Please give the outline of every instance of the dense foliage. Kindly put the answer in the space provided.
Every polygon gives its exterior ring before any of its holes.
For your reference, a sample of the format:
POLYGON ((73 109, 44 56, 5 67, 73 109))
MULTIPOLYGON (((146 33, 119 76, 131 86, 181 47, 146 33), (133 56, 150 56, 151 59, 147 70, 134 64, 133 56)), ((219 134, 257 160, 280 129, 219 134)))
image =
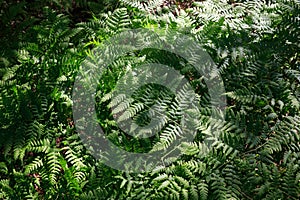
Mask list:
POLYGON ((296 0, 242 1, 209 0, 201 1, 172 0, 168 1, 158 0, 124 0, 86 1, 82 0, 10 1, 2 0, 0 16, 1 24, 0 41, 0 186, 0 199, 274 199, 300 199, 300 193, 300 38, 300 3, 296 0), (209 118, 216 111, 209 108, 210 101, 203 75, 196 73, 194 69, 180 58, 166 52, 149 49, 142 50, 119 58, 110 65, 99 83, 96 107, 100 124, 108 138, 117 145, 130 152, 145 152, 168 148, 183 132, 176 125, 189 94, 182 90, 179 98, 174 98, 166 88, 151 84, 141 88, 130 100, 113 98, 117 83, 134 82, 135 78, 120 79, 123 74, 134 69, 142 63, 162 63, 174 68, 187 78, 195 91, 200 106, 192 111, 197 130, 194 142, 180 144, 181 157, 168 165, 156 166, 154 170, 142 173, 119 171, 106 166, 101 159, 95 159, 82 142, 72 115, 72 91, 76 75, 82 70, 81 65, 85 58, 93 55, 93 48, 100 47, 110 38, 123 30, 144 28, 164 33, 168 38, 173 30, 193 37, 207 52, 216 64, 225 86, 227 102, 225 113, 217 113, 218 119, 209 118), (157 122, 163 129, 153 137, 142 139, 130 137, 118 127, 112 115, 125 111, 122 119, 131 118, 141 125, 149 124, 149 109, 155 102, 167 107, 169 119, 157 122), (207 137, 212 139, 212 144, 208 150, 202 141, 207 137))

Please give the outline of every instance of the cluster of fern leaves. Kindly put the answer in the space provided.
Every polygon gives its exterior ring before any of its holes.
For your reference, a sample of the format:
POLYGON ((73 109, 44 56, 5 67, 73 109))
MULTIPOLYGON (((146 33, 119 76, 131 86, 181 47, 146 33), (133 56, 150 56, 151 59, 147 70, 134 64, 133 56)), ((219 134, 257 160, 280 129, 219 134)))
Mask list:
POLYGON ((91 1, 24 1, 0 1, 1 8, 0 89, 0 199, 300 199, 300 193, 300 29, 300 4, 297 0, 261 1, 230 1, 220 0, 192 1, 182 0, 166 1, 162 0, 134 1, 123 0, 91 1), (178 159, 164 159, 150 171, 138 173, 117 170, 105 165, 105 155, 99 159, 95 158, 88 146, 84 145, 80 137, 80 128, 73 120, 72 106, 73 102, 72 95, 73 85, 77 74, 81 73, 81 66, 86 57, 94 56, 92 49, 103 46, 107 40, 120 32, 137 28, 143 28, 163 33, 165 37, 171 37, 174 31, 191 37, 210 55, 217 67, 217 72, 222 78, 226 92, 222 94, 227 100, 224 112, 213 111, 204 75, 199 73, 182 58, 169 52, 147 48, 119 58, 110 64, 99 81, 96 97, 98 120, 107 138, 117 146, 129 152, 145 153, 168 149, 185 132, 177 126, 190 95, 184 88, 176 94, 156 84, 148 84, 135 91, 130 98, 122 98, 127 85, 134 85, 134 76, 124 76, 146 63, 160 63, 175 69, 187 79, 195 92, 199 106, 189 110, 195 130, 193 142, 183 142, 175 148, 182 154, 178 159), (161 129, 153 137, 141 138, 129 136, 115 120, 117 114, 120 121, 131 119, 148 133, 161 129), (156 127, 146 128, 153 116, 153 104, 166 109, 166 118, 157 118, 156 127), (210 146, 203 141, 208 138, 210 146))

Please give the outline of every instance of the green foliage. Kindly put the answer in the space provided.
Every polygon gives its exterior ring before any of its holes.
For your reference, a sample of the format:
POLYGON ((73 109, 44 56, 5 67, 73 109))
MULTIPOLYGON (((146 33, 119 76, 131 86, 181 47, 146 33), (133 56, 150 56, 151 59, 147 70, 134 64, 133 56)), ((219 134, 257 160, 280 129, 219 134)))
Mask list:
POLYGON ((1 18, 0 85, 0 199, 299 199, 300 195, 300 88, 299 30, 300 24, 300 4, 296 1, 191 1, 125 1, 104 1, 70 1, 1 1, 1 18), (170 147, 182 134, 178 122, 190 96, 184 86, 175 97, 169 89, 155 84, 148 84, 136 90, 130 98, 124 98, 123 93, 128 86, 138 82, 132 72, 144 63, 161 63, 177 69, 191 84, 196 94, 196 99, 200 106, 190 110, 196 130, 194 142, 184 142, 176 148, 183 155, 176 160, 162 158, 163 163, 150 172, 136 173, 116 170, 104 165, 101 159, 95 160, 82 142, 72 119, 72 100, 71 93, 75 78, 85 57, 93 55, 92 48, 100 46, 112 36, 125 30, 143 27, 162 33, 169 37, 172 30, 190 35, 208 52, 216 64, 225 86, 227 102, 225 115, 210 108, 210 101, 203 75, 199 74, 180 57, 165 51, 146 49, 116 59, 107 69, 101 78, 96 95, 98 120, 106 135, 114 144, 130 152, 152 152, 170 147), (155 128, 144 129, 144 135, 160 130, 154 137, 140 139, 129 136, 117 124, 132 118, 137 124, 147 127, 158 107, 166 109, 166 118, 159 118, 155 128), (84 17, 77 17, 76 12, 85 13, 84 17), (202 142, 209 138, 210 146, 202 142), (114 119, 115 114, 119 116, 118 121, 114 119), (219 118, 211 118, 212 113, 219 118), (160 106, 149 109, 155 104, 160 106))

